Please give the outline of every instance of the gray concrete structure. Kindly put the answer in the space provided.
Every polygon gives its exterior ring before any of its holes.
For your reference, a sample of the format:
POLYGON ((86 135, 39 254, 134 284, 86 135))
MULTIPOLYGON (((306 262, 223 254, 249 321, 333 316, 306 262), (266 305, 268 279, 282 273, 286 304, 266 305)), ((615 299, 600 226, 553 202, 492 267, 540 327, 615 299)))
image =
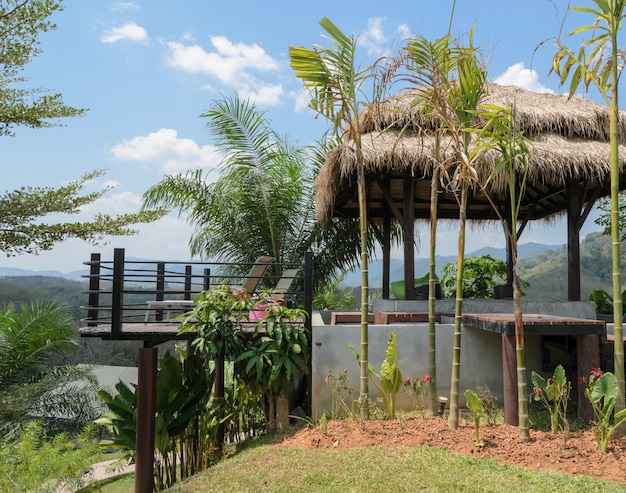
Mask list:
MULTIPOLYGON (((332 392, 325 378, 331 371, 336 374, 347 370, 349 384, 354 390, 347 404, 358 399, 359 380, 359 367, 354 352, 347 346, 349 342, 358 352, 360 341, 360 324, 326 325, 319 313, 314 313, 312 320, 312 418, 318 418, 332 407, 332 392)), ((461 341, 461 371, 460 394, 464 393, 466 389, 488 388, 497 399, 499 405, 503 405, 502 336, 496 333, 464 326, 461 341)), ((387 343, 392 331, 396 330, 398 360, 403 379, 421 377, 428 373, 428 323, 397 323, 378 325, 369 323, 369 353, 370 365, 379 370, 385 357, 387 343)), ((452 319, 442 316, 442 323, 437 324, 437 386, 439 395, 449 397, 450 389, 452 346, 454 325, 452 319)), ((546 301, 524 300, 524 313, 538 313, 595 320, 595 305, 591 302, 546 301)), ((468 299, 463 302, 463 313, 513 313, 513 300, 490 300, 468 299)), ((427 312, 427 301, 375 300, 374 311, 427 312)), ((542 360, 542 336, 526 336, 527 372, 529 379, 532 371, 541 372, 542 360)), ((437 313, 454 313, 454 299, 437 300, 437 313)), ((397 409, 408 409, 412 406, 408 396, 402 391, 397 394, 397 409)), ((374 386, 370 382, 370 395, 376 401, 378 394, 374 386)), ((461 406, 465 401, 461 395, 461 406)), ((530 380, 527 385, 532 389, 530 380)))

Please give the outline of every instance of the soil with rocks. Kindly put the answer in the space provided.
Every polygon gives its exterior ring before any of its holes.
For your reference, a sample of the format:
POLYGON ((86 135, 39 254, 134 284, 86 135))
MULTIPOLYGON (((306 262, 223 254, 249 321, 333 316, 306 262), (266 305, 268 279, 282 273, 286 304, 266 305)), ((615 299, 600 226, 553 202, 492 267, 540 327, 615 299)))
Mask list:
POLYGON ((351 419, 328 421, 325 434, 320 427, 302 429, 284 439, 281 445, 290 447, 336 449, 364 446, 425 446, 441 448, 453 453, 469 455, 478 458, 491 458, 501 462, 538 470, 556 470, 578 476, 582 475, 604 480, 626 483, 626 436, 612 435, 607 453, 599 453, 592 430, 570 432, 565 440, 563 432, 555 434, 534 430, 530 431, 530 442, 520 442, 518 427, 503 424, 492 426, 481 425, 479 434, 484 446, 478 447, 475 443, 475 430, 473 422, 460 420, 457 430, 451 430, 444 418, 426 416, 422 417, 406 417, 399 421, 368 420, 364 422, 351 419))

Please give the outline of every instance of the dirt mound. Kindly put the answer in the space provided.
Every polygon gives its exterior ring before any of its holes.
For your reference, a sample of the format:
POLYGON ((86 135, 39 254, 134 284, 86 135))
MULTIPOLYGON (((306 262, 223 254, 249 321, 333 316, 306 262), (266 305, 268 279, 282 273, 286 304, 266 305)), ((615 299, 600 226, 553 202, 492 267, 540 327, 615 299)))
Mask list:
POLYGON ((599 452, 591 430, 570 433, 565 441, 563 433, 554 434, 531 430, 531 441, 524 443, 520 441, 517 427, 506 425, 489 426, 481 425, 480 435, 484 444, 481 449, 475 445, 475 429, 473 423, 461 420, 456 430, 449 429, 446 420, 438 417, 411 417, 393 421, 373 420, 363 422, 351 419, 330 421, 324 434, 320 427, 303 429, 283 440, 282 445, 291 447, 337 449, 361 446, 427 446, 441 448, 453 453, 470 455, 477 458, 490 458, 506 463, 539 470, 556 470, 575 475, 583 475, 599 479, 626 483, 626 437, 613 435, 607 453, 599 452))

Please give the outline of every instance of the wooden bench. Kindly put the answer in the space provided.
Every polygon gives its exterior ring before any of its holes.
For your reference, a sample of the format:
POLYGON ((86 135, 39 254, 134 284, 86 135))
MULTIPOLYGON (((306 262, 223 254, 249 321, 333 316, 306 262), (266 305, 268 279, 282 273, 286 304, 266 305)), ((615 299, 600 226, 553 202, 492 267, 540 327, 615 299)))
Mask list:
MULTIPOLYGON (((375 324, 379 325, 383 325, 391 323, 418 323, 429 322, 428 313, 406 312, 397 312, 377 311, 375 315, 375 324)), ((438 324, 441 320, 440 314, 436 314, 434 319, 438 324)))
MULTIPOLYGON (((348 323, 353 324, 361 322, 361 312, 354 311, 352 312, 331 312, 331 318, 330 325, 334 325, 344 323, 348 323)), ((368 321, 373 324, 374 321, 374 314, 369 313, 368 316, 368 321)))
POLYGON ((166 310, 165 319, 167 320, 171 320, 171 315, 172 311, 188 311, 194 309, 196 305, 192 300, 152 300, 146 302, 147 306, 145 314, 144 323, 148 323, 150 314, 153 310, 166 310))

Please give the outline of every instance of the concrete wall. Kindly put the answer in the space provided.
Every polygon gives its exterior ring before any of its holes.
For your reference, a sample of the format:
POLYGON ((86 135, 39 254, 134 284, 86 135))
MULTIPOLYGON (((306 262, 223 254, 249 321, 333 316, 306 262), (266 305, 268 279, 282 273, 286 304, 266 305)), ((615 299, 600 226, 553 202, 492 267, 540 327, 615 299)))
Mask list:
MULTIPOLYGON (((591 301, 551 301, 524 299, 522 303, 523 313, 537 313, 588 319, 596 319, 595 303, 591 301)), ((499 299, 463 299, 463 313, 513 313, 513 300, 499 299)), ((373 301, 373 311, 396 311, 428 313, 428 302, 424 300, 388 300, 378 299, 373 301)), ((455 313, 455 299, 438 299, 436 303, 436 312, 441 313, 455 313)))
MULTIPOLYGON (((346 370, 350 384, 354 391, 350 400, 357 400, 359 392, 359 368, 353 352, 345 344, 350 343, 359 352, 360 336, 360 324, 324 325, 319 314, 314 314, 312 332, 312 417, 318 418, 331 408, 331 389, 325 379, 330 371, 336 374, 346 370)), ((487 387, 498 400, 499 405, 503 404, 501 335, 464 326, 461 341, 461 371, 460 394, 464 393, 467 388, 476 390, 478 386, 487 387)), ((369 324, 369 353, 370 365, 379 370, 386 354, 387 343, 392 331, 396 330, 399 367, 404 379, 422 377, 428 373, 428 323, 394 324, 384 325, 369 324)), ((455 326, 451 323, 437 324, 437 372, 438 394, 449 398, 450 388, 453 332, 455 326)), ((528 376, 533 369, 539 372, 541 365, 540 336, 528 337, 526 341, 528 376)), ((411 401, 401 390, 397 396, 397 409, 411 409, 411 401)), ((378 394, 370 381, 370 395, 375 401, 378 394)), ((461 394, 461 405, 465 404, 461 394)))

